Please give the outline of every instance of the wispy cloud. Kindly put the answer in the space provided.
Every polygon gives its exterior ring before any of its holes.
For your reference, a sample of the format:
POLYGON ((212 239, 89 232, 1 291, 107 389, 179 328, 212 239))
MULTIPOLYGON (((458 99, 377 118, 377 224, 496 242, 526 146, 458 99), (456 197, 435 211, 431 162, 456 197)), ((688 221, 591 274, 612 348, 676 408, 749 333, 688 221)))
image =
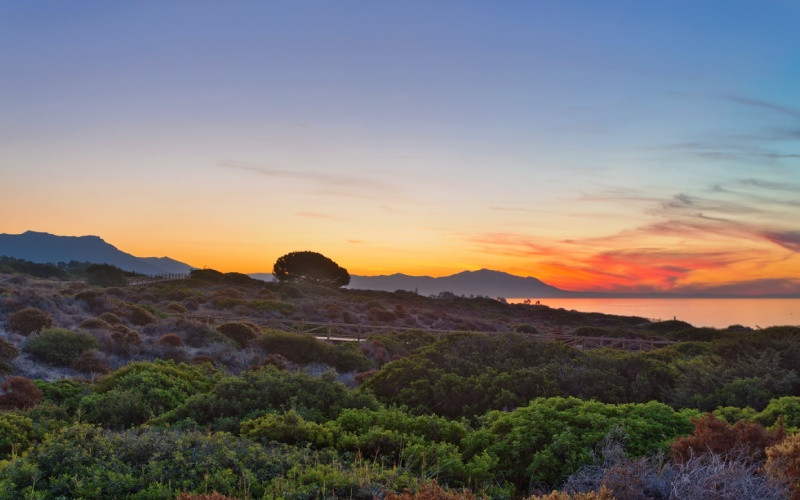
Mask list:
POLYGON ((800 118, 800 109, 795 108, 758 99, 751 98, 743 96, 731 95, 722 95, 717 98, 747 106, 772 111, 796 118, 800 118))
POLYGON ((345 175, 338 173, 323 172, 304 170, 294 170, 259 167, 230 161, 223 161, 218 164, 224 168, 249 172, 277 179, 285 179, 302 181, 329 188, 355 188, 365 190, 381 191, 386 192, 393 191, 393 187, 382 181, 362 176, 345 175))

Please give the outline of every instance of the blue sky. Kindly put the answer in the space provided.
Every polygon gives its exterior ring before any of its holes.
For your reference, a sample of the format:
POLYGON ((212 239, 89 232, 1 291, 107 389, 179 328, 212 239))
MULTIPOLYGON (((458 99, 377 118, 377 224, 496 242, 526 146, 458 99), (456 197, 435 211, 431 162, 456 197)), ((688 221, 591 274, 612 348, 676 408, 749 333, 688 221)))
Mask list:
POLYGON ((167 254, 195 265, 250 272, 268 270, 276 257, 298 248, 324 251, 361 275, 398 272, 440 274, 487 267, 533 276, 566 288, 680 290, 738 286, 742 291, 773 287, 800 291, 800 207, 800 3, 769 1, 655 2, 4 2, 0 7, 0 191, 1 231, 45 230, 61 234, 98 234, 133 254, 167 254))

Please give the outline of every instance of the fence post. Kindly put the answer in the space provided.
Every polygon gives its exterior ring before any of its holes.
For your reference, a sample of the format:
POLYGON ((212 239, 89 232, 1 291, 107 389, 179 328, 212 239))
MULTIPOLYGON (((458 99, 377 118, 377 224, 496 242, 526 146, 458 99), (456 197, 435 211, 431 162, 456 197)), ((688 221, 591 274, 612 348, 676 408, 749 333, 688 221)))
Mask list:
POLYGON ((357 341, 360 342, 361 340, 362 330, 362 326, 360 322, 357 327, 357 341))
POLYGON ((329 322, 327 326, 327 340, 330 341, 331 334, 332 330, 332 326, 330 322, 329 322))

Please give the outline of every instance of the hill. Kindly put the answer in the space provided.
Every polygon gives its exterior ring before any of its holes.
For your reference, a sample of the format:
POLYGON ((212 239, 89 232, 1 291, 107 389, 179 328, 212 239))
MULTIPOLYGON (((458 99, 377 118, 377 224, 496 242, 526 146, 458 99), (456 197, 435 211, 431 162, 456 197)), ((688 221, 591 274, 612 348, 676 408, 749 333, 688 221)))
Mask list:
POLYGON ((118 249, 97 236, 61 236, 43 232, 27 231, 21 234, 0 234, 0 255, 17 258, 39 263, 53 263, 75 261, 111 264, 125 270, 150 275, 173 273, 185 273, 191 270, 192 266, 167 257, 137 257, 118 249))

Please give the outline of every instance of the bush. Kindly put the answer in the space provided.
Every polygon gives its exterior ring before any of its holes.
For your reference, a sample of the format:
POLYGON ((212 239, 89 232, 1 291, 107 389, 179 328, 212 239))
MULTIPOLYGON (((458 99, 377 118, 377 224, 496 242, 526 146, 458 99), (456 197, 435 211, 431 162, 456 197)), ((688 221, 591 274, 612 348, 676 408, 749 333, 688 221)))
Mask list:
POLYGON ((182 345, 182 341, 178 335, 170 333, 163 335, 158 339, 158 344, 171 347, 179 347, 182 345))
POLYGON ((180 314, 184 314, 188 313, 188 309, 182 304, 177 302, 172 302, 167 305, 166 310, 170 312, 180 314))
POLYGON ((92 264, 86 268, 87 282, 91 285, 101 286, 105 287, 122 286, 127 285, 127 274, 121 269, 109 264, 92 264))
POLYGON ((0 416, 0 458, 6 459, 10 455, 14 455, 26 450, 29 446, 34 437, 33 421, 28 417, 14 413, 2 413, 0 416))
POLYGON ((113 342, 112 349, 113 354, 128 355, 138 350, 142 344, 142 340, 139 334, 135 331, 121 324, 112 327, 112 332, 111 337, 113 342))
POLYGON ((157 319, 149 310, 137 305, 129 305, 128 312, 129 321, 134 325, 138 326, 142 326, 158 322, 157 319))
POLYGON ((247 346, 250 342, 258 337, 258 327, 255 325, 237 322, 228 322, 217 327, 217 331, 235 341, 239 346, 243 347, 247 346))
POLYGON ((113 313, 109 312, 105 312, 100 314, 98 318, 102 320, 111 325, 114 325, 122 323, 121 318, 117 315, 113 313))
POLYGON ((0 338, 0 360, 4 361, 9 360, 15 358, 19 355, 19 350, 11 343, 4 339, 0 338))
POLYGON ((18 376, 14 376, 6 379, 0 386, 3 392, 0 396, 0 409, 6 410, 30 408, 41 402, 44 397, 43 392, 31 381, 24 377, 18 376))
POLYGON ((335 288, 347 285, 350 281, 350 276, 348 272, 329 258, 319 253, 306 251, 291 252, 278 258, 273 266, 273 274, 280 282, 298 282, 315 284, 335 288))
POLYGON ((317 339, 313 335, 286 332, 275 330, 271 330, 266 332, 258 339, 258 343, 269 353, 274 353, 279 354, 292 361, 303 364, 314 362, 327 362, 330 346, 317 339))
POLYGON ((695 428, 691 435, 677 440, 671 444, 671 457, 677 463, 683 463, 689 460, 694 456, 705 453, 712 453, 723 455, 735 452, 743 453, 745 458, 754 463, 764 459, 765 449, 782 438, 781 432, 769 431, 759 424, 753 422, 739 421, 730 427, 726 422, 709 413, 691 420, 695 428))
POLYGON ((768 474, 779 481, 788 483, 793 493, 792 499, 796 499, 800 498, 800 434, 796 434, 786 438, 781 442, 770 447, 766 451, 767 461, 765 467, 768 474))
POLYGON ((28 335, 32 333, 40 331, 45 328, 52 326, 53 322, 51 317, 46 313, 39 309, 31 307, 27 307, 8 316, 10 330, 24 335, 28 335))
POLYGON ((52 364, 60 366, 68 366, 72 360, 87 350, 99 347, 98 341, 88 333, 72 331, 64 329, 47 329, 29 339, 25 345, 24 350, 40 360, 52 364))
POLYGON ((103 320, 99 318, 89 318, 80 323, 79 328, 84 329, 92 329, 105 330, 110 329, 110 324, 103 320))
POLYGON ((110 368, 101 354, 95 349, 90 349, 77 356, 70 364, 70 368, 84 373, 93 374, 106 374, 110 372, 110 368))

